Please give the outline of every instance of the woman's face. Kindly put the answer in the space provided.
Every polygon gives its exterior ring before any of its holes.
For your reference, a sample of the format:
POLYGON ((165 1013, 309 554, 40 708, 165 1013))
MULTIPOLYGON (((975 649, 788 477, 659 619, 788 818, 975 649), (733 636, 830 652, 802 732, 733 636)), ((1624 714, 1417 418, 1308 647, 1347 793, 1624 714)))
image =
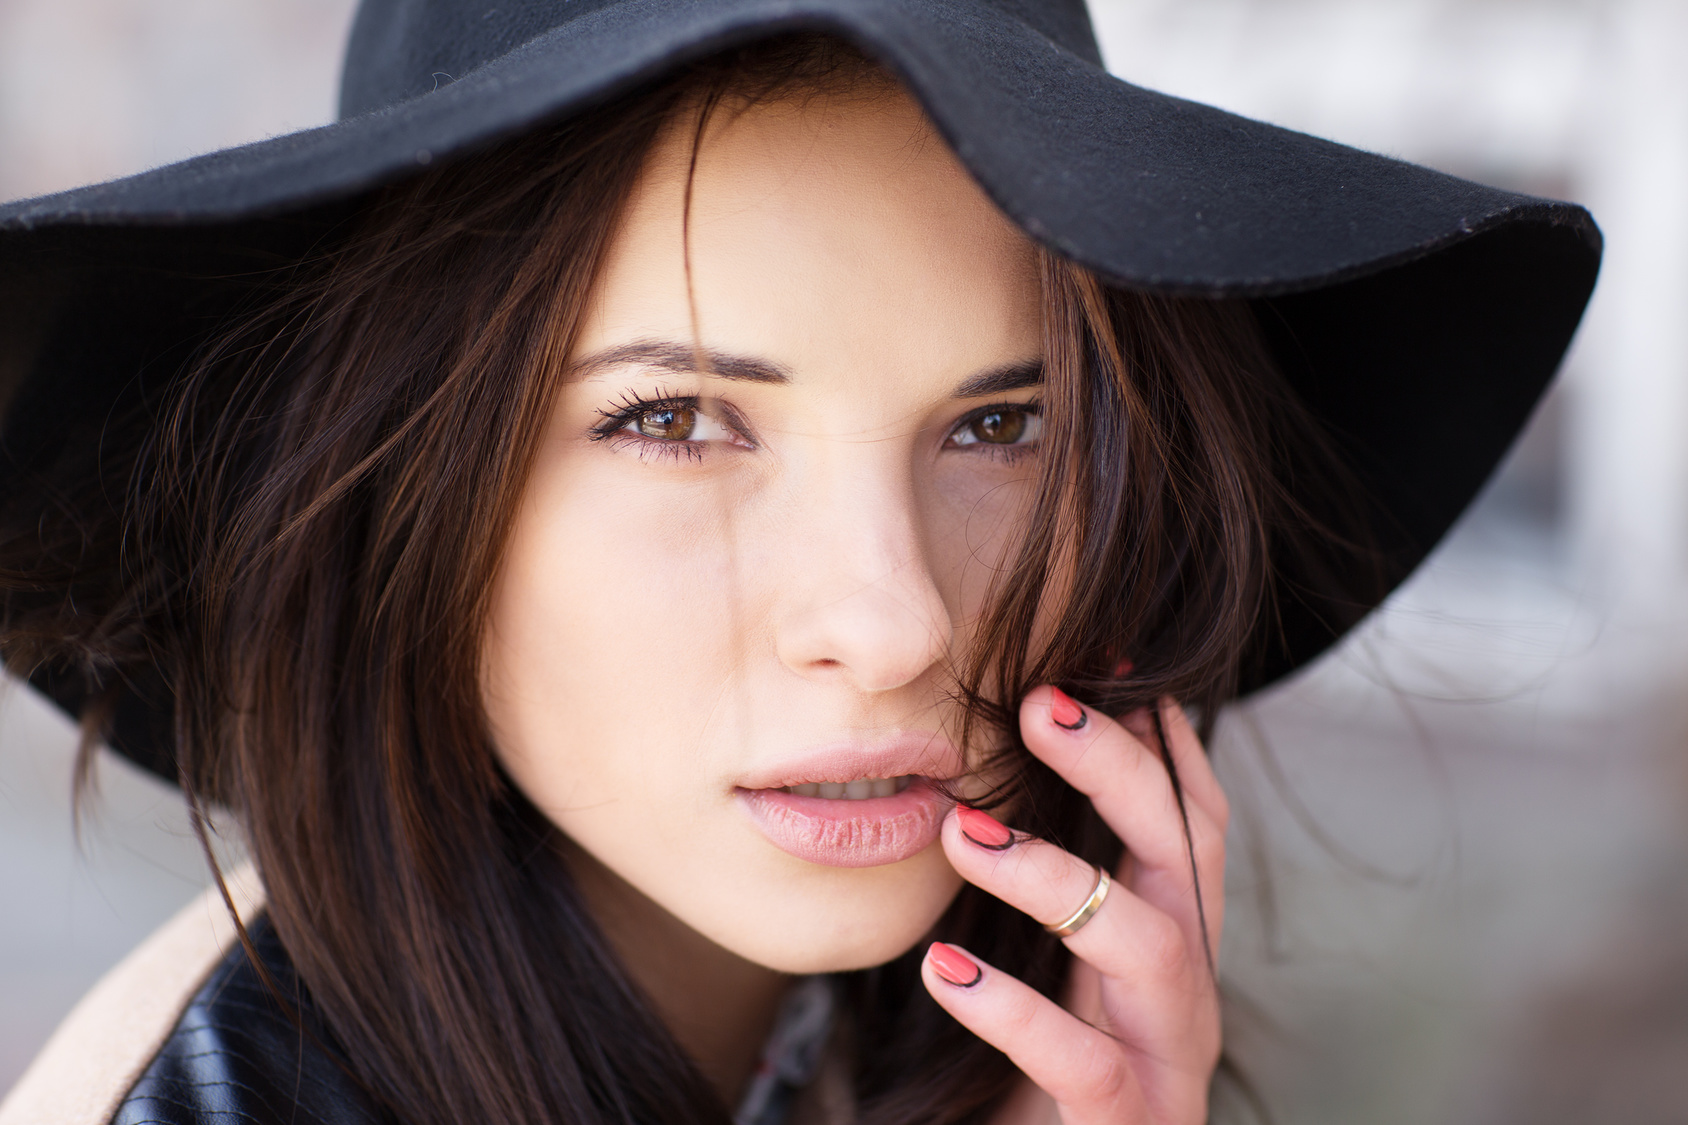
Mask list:
POLYGON ((946 694, 994 572, 1024 522, 1035 472, 1040 344, 1039 285, 1033 248, 975 186, 906 95, 889 91, 788 99, 715 116, 699 148, 690 202, 688 287, 685 215, 692 123, 678 123, 657 146, 618 228, 529 481, 494 598, 485 651, 486 702, 503 765, 529 798, 577 844, 650 900, 722 947, 767 967, 796 973, 880 964, 909 948, 941 914, 961 884, 935 840, 944 805, 931 781, 966 781, 966 757, 952 741, 960 711, 946 694))

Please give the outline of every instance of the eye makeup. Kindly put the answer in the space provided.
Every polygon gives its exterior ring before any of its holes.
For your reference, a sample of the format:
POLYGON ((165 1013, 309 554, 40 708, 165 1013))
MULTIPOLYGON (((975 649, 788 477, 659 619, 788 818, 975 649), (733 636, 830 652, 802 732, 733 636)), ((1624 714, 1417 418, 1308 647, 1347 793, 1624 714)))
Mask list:
MULTIPOLYGON (((676 394, 660 389, 652 393, 624 390, 614 407, 596 410, 601 420, 588 430, 590 440, 634 443, 641 456, 649 455, 699 461, 709 445, 724 443, 748 450, 757 446, 747 435, 749 428, 735 409, 721 400, 710 400, 706 409, 700 396, 676 394)), ((998 402, 973 409, 952 425, 943 447, 1012 463, 1036 451, 1042 430, 1041 406, 1035 402, 998 402)))
POLYGON ((593 441, 629 442, 636 445, 641 456, 651 455, 696 461, 701 459, 707 446, 724 442, 742 448, 756 448, 745 435, 747 428, 735 410, 723 402, 710 400, 707 411, 697 395, 678 395, 661 391, 649 396, 630 390, 621 395, 615 408, 596 410, 602 420, 590 428, 588 436, 593 441))
POLYGON ((945 443, 946 448, 959 449, 1012 462, 1036 451, 1042 428, 1041 407, 1036 401, 991 404, 971 411, 956 423, 945 443))

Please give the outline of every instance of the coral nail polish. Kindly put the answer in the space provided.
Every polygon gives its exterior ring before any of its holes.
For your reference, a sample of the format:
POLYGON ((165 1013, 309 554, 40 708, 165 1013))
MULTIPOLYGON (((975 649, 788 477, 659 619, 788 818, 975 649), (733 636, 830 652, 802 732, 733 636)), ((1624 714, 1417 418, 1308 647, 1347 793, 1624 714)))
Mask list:
POLYGON ((957 806, 957 816, 963 836, 976 846, 993 851, 1003 851, 1013 845, 1013 835, 1008 828, 984 811, 967 806, 957 806))
POLYGON ((1052 722, 1061 727, 1070 731, 1079 730, 1087 724, 1088 716, 1084 708, 1058 688, 1051 688, 1052 696, 1050 715, 1052 722))
POLYGON ((943 943, 934 943, 929 947, 928 956, 935 970, 942 979, 956 987, 971 988, 981 981, 983 972, 980 966, 960 950, 943 943))

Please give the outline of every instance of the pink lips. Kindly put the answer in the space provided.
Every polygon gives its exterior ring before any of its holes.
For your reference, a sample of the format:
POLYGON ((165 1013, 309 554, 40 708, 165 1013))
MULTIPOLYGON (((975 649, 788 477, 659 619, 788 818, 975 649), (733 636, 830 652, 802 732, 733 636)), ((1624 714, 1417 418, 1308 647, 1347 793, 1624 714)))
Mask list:
POLYGON ((920 853, 935 842, 950 801, 932 784, 932 779, 955 779, 963 770, 961 755, 941 735, 901 736, 873 747, 851 746, 825 748, 748 777, 737 789, 739 799, 759 829, 775 846, 805 861, 836 867, 869 867, 895 863, 920 853), (852 800, 802 796, 786 792, 785 788, 811 782, 848 782, 864 778, 900 777, 914 775, 912 785, 892 796, 852 800))

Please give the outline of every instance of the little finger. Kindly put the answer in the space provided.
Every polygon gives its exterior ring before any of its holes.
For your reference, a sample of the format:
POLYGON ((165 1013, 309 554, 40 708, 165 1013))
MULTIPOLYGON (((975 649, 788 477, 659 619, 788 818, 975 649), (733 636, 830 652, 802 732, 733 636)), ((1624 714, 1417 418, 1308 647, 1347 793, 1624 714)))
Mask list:
POLYGON ((1142 1089, 1126 1054, 1117 1041, 1080 1020, 1011 975, 996 970, 958 947, 934 942, 922 965, 922 980, 936 1001, 968 1029, 1006 1054, 1017 1067, 1060 1106, 1062 1125, 1148 1125, 1148 1114, 1142 1089))

